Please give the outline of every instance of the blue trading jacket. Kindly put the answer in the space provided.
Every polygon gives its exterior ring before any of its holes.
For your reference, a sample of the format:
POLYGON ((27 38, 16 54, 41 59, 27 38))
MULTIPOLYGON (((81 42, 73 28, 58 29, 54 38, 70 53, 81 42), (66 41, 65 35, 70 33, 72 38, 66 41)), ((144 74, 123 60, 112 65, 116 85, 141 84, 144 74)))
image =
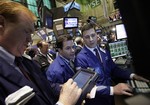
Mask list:
POLYGON ((57 83, 62 84, 64 83, 75 74, 73 70, 71 69, 67 63, 68 62, 65 62, 63 58, 58 55, 56 58, 48 68, 47 72, 46 73, 47 79, 53 83, 57 83))
POLYGON ((116 77, 124 79, 129 79, 130 75, 130 72, 126 70, 123 70, 117 67, 117 66, 113 61, 111 58, 109 51, 103 49, 99 47, 99 51, 101 55, 103 63, 104 64, 100 63, 100 62, 96 56, 85 46, 83 48, 76 57, 75 62, 76 67, 88 68, 94 68, 94 71, 98 73, 100 78, 97 83, 97 86, 100 86, 97 90, 95 99, 91 99, 91 100, 86 102, 87 105, 111 105, 111 104, 113 100, 110 95, 110 88, 112 77, 116 77))

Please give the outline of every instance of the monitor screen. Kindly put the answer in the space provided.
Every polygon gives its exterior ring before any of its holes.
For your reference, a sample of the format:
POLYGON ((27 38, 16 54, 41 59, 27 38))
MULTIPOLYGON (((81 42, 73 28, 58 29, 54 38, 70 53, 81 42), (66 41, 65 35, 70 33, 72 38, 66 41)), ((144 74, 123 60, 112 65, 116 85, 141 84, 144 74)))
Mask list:
POLYGON ((43 40, 46 40, 47 36, 46 32, 42 29, 41 29, 37 31, 37 35, 43 40))
POLYGON ((42 7, 41 17, 42 27, 47 27, 45 28, 53 29, 53 15, 49 9, 45 6, 42 7))
POLYGON ((78 17, 64 17, 63 19, 64 29, 74 28, 78 28, 78 17))
POLYGON ((110 53, 112 58, 114 58, 127 55, 129 51, 128 52, 128 47, 126 41, 124 40, 120 41, 118 41, 110 43, 109 42, 109 47, 110 53))
POLYGON ((124 24, 117 24, 116 26, 116 30, 117 40, 122 39, 123 39, 127 38, 127 34, 125 29, 124 24))
POLYGON ((53 29, 53 18, 50 16, 46 16, 45 21, 45 27, 50 28, 48 29, 53 29))

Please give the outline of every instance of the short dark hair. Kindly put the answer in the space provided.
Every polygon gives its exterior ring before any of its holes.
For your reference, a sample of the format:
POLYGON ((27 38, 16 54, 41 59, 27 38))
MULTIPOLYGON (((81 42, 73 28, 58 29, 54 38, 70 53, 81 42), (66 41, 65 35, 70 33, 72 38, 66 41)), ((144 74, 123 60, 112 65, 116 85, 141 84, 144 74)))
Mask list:
POLYGON ((44 41, 38 41, 36 45, 37 45, 38 48, 42 48, 42 42, 44 41))
POLYGON ((73 40, 73 37, 67 34, 68 35, 62 35, 57 38, 56 43, 57 48, 63 49, 63 42, 66 41, 73 40))
POLYGON ((94 28, 95 31, 95 25, 88 23, 84 25, 85 26, 82 26, 81 30, 83 36, 83 32, 92 28, 94 28))
POLYGON ((78 46, 78 44, 81 45, 83 44, 82 37, 81 36, 77 36, 74 41, 77 43, 78 46))

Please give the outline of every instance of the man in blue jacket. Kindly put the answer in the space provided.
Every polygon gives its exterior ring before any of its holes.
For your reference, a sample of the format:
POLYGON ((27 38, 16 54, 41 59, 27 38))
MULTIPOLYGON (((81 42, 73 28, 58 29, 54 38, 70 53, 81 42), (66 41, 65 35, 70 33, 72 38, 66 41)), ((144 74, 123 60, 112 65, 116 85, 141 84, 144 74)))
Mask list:
MULTIPOLYGON (((48 68, 48 70, 46 72, 47 79, 52 83, 59 85, 63 84, 64 83, 75 74, 74 68, 74 64, 71 63, 74 63, 70 61, 74 61, 75 53, 75 47, 72 37, 69 35, 62 35, 57 38, 57 40, 56 45, 59 53, 58 55, 48 68)), ((59 92, 59 87, 58 90, 59 92)))
POLYGON ((113 105, 115 104, 114 99, 114 95, 125 95, 132 96, 132 94, 130 92, 132 91, 130 86, 124 83, 120 83, 115 86, 111 86, 112 77, 116 77, 127 80, 128 79, 136 79, 146 81, 148 82, 148 80, 143 78, 143 77, 131 73, 127 70, 123 70, 117 67, 117 66, 113 61, 111 58, 109 51, 100 47, 99 46, 97 40, 98 42, 98 37, 96 33, 95 28, 92 24, 89 23, 82 27, 82 36, 85 44, 83 48, 78 54, 76 57, 75 61, 76 67, 77 69, 82 68, 89 68, 94 69, 94 71, 98 73, 100 78, 96 85, 98 86, 96 88, 95 86, 96 93, 95 98, 89 99, 87 99, 85 105, 113 105), (96 52, 95 53, 95 48, 98 51, 96 52))

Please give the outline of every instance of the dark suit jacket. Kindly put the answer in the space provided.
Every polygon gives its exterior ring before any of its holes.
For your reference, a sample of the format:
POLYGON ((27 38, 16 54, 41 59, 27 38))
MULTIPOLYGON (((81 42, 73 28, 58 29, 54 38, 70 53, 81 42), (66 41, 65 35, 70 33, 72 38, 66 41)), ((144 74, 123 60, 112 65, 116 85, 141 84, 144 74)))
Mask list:
POLYGON ((4 101, 7 96, 12 93, 16 91, 22 87, 26 85, 27 85, 34 89, 35 95, 27 104, 28 105, 54 105, 57 99, 53 93, 54 92, 49 84, 49 83, 43 75, 39 69, 34 62, 28 59, 24 58, 23 59, 23 63, 26 67, 27 68, 27 72, 31 75, 32 75, 32 80, 35 82, 32 82, 26 79, 22 74, 17 71, 15 67, 9 64, 0 56, 0 104, 3 105, 5 104, 4 101))
MULTIPOLYGON (((38 54, 32 59, 34 60, 38 63, 41 68, 41 70, 45 73, 47 69, 50 64, 48 61, 48 58, 45 56, 39 53, 40 54, 38 54)), ((49 54, 49 55, 53 61, 53 59, 52 56, 49 54)))

